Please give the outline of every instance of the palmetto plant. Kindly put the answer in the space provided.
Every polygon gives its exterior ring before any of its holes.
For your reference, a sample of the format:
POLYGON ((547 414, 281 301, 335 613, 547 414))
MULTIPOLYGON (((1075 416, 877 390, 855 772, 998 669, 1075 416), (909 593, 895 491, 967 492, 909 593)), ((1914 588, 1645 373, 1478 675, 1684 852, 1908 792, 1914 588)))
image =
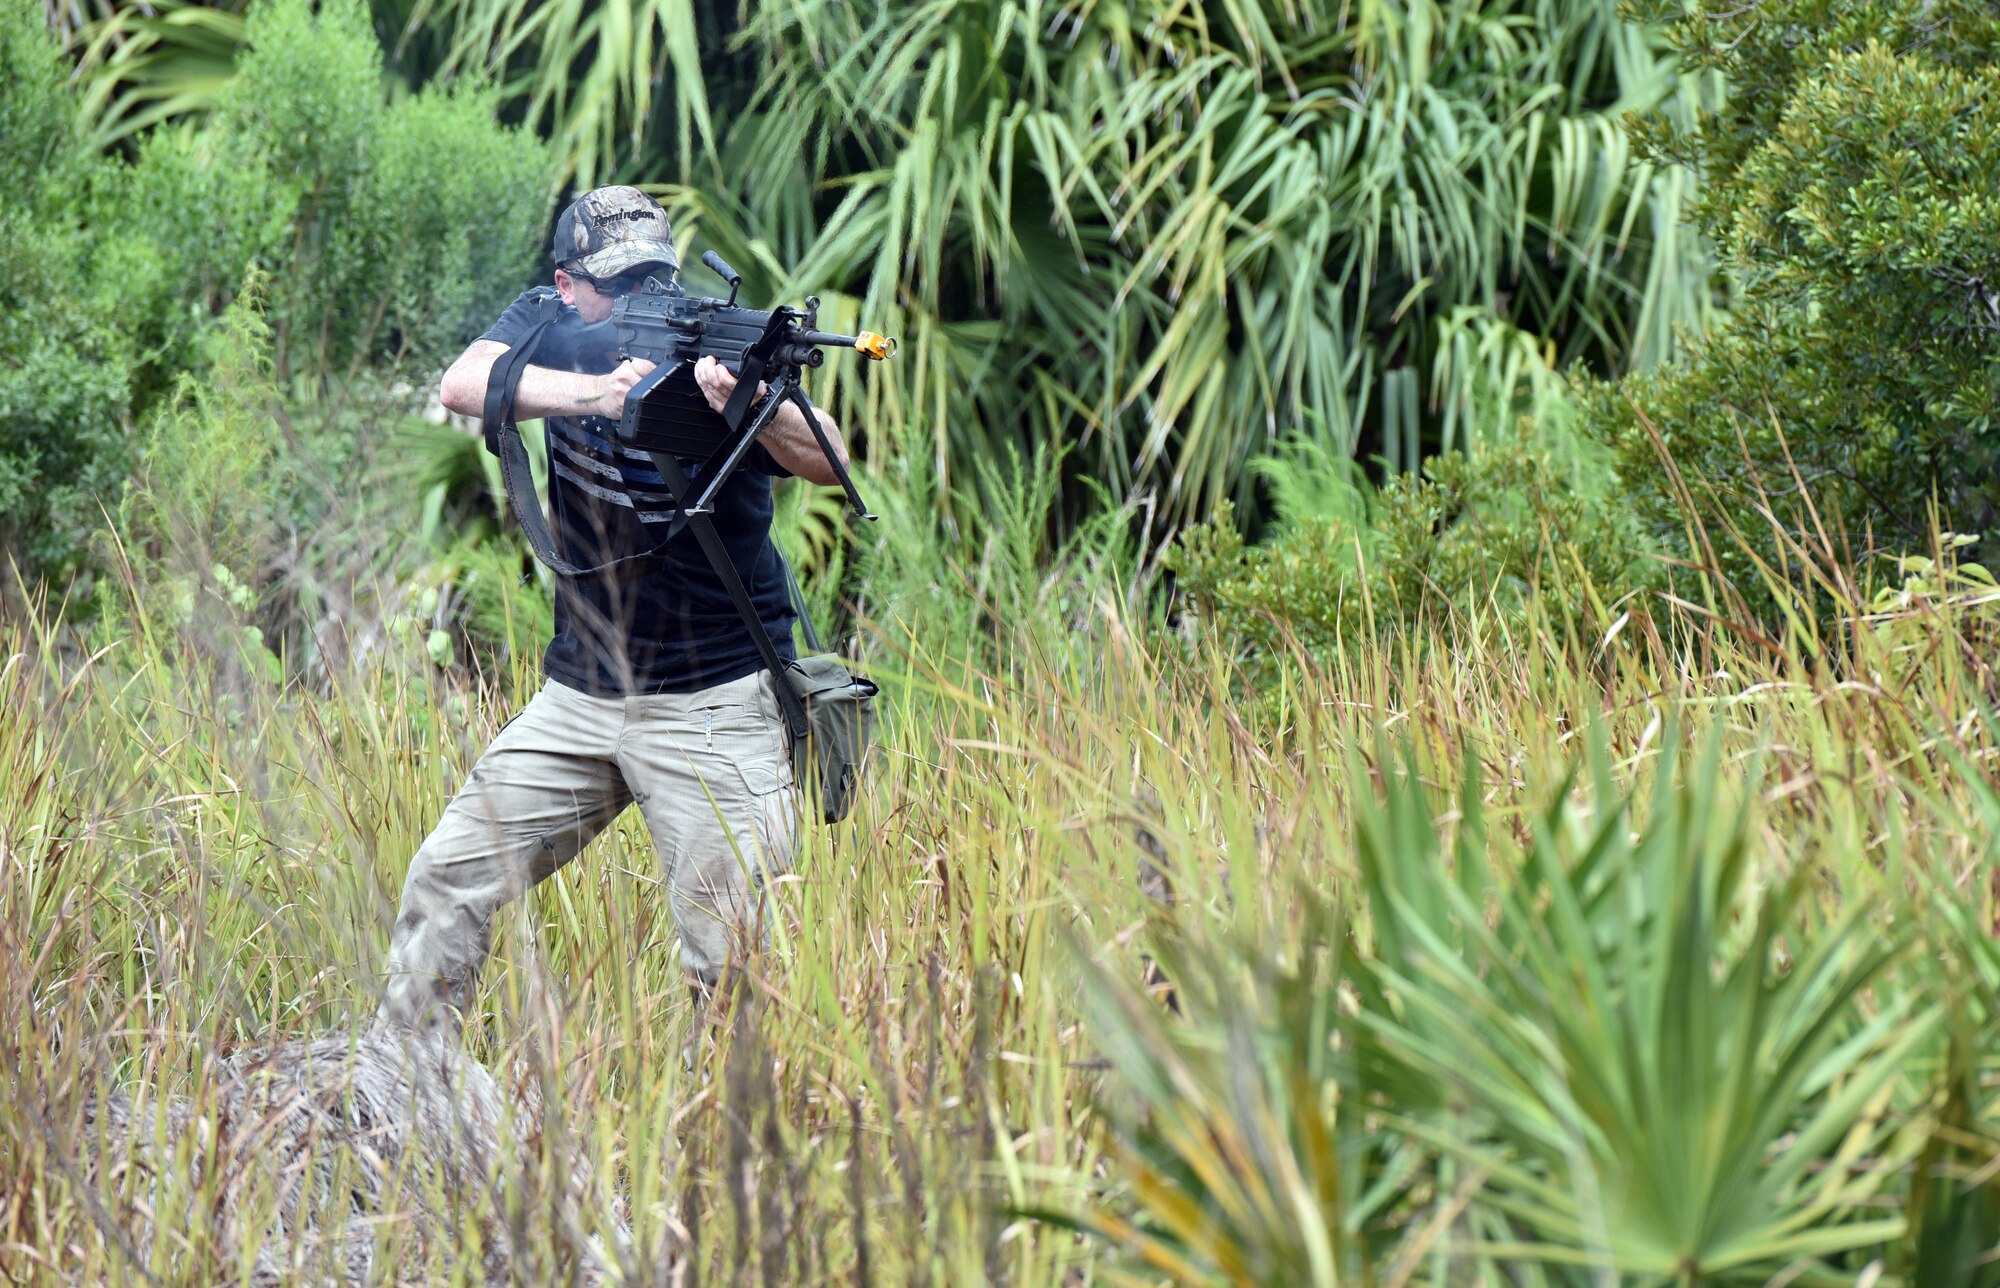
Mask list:
POLYGON ((400 48, 424 43, 441 52, 438 75, 470 71, 500 76, 508 93, 524 101, 527 120, 548 132, 563 163, 562 176, 581 190, 611 180, 637 164, 660 164, 666 151, 679 165, 702 153, 713 154, 715 131, 708 86, 719 70, 703 58, 719 52, 719 30, 728 10, 709 0, 396 0, 376 9, 401 8, 393 18, 400 48))
POLYGON ((1580 809, 1565 790, 1532 828, 1517 864, 1489 863, 1476 790, 1463 793, 1453 878, 1445 881, 1423 792, 1405 779, 1358 826, 1359 857, 1376 935, 1352 972, 1360 992, 1357 1087, 1399 1126, 1488 1176, 1468 1250, 1497 1259, 1616 1273, 1634 1282, 1687 1284, 1850 1283, 1870 1256, 1851 1253, 1893 1245, 1905 1230, 1903 1215, 1881 1199, 1903 1183, 1920 1136, 1900 1130, 1919 1093, 1940 1026, 1900 930, 1885 929, 1871 900, 1852 899, 1830 916, 1815 897, 1830 875, 1812 864, 1775 872, 1754 861, 1748 810, 1726 790, 1723 762, 1712 753, 1681 772, 1666 764, 1644 809, 1613 792, 1607 767, 1592 805, 1580 809))
POLYGON ((1646 800, 1625 795, 1600 755, 1593 792, 1557 783, 1546 811, 1488 830, 1476 765, 1453 803, 1439 800, 1386 751, 1354 787, 1358 887, 1348 897, 1301 889, 1301 926, 1245 930, 1216 944, 1197 918, 1161 937, 1182 1014, 1176 1018, 1098 965, 1083 966, 1084 1015, 1115 1075, 1100 1099, 1110 1112, 1113 1179, 1097 1207, 1058 1216, 1119 1246, 1150 1277, 1189 1283, 1855 1284, 1977 1284, 1992 1237, 1988 1095, 1971 1072, 1991 1042, 1961 1033, 1948 1096, 1937 1091, 1945 996, 1964 996, 1979 1014, 1995 956, 1984 934, 1962 934, 1963 899, 1939 896, 1939 949, 1952 939, 1975 983, 1947 991, 1877 900, 1831 894, 1843 861, 1776 870, 1757 854, 1751 806, 1732 796, 1719 755, 1682 767, 1669 752, 1646 800), (1913 1277, 1884 1277, 1911 1238, 1913 1277))
POLYGON ((1108 969, 1078 954, 1085 1019, 1119 1076, 1120 1091, 1103 1098, 1112 1127, 1107 1152, 1116 1165, 1113 1195, 1086 1211, 1037 1210, 1034 1215, 1096 1235, 1119 1249, 1139 1275, 1110 1269, 1112 1282, 1226 1283, 1326 1288, 1356 1281, 1366 1263, 1355 1235, 1359 1216, 1395 1194, 1393 1183, 1372 1194, 1359 1192, 1366 1154, 1341 1145, 1350 1128, 1329 1112, 1337 1065, 1332 1038, 1338 1026, 1338 923, 1329 904, 1312 899, 1302 951, 1287 960, 1243 942, 1206 945, 1183 941, 1163 945, 1176 1003, 1192 1022, 1172 1026, 1156 1000, 1120 983, 1108 969))
MULTIPOLYGON (((1221 496, 1248 496, 1247 461, 1289 435, 1410 469, 1421 452, 1468 443, 1555 391, 1553 370, 1577 360, 1611 372, 1656 361, 1709 310, 1708 260, 1679 222, 1690 179, 1639 162, 1620 124, 1627 112, 1683 111, 1690 91, 1651 30, 1621 20, 1616 0, 1231 0, 1191 5, 918 0, 855 6, 788 0, 737 9, 691 0, 376 0, 376 25, 404 79, 488 72, 557 144, 563 175, 580 185, 616 177, 669 181, 684 235, 718 246, 772 298, 818 291, 831 312, 901 332, 905 356, 865 381, 833 375, 821 392, 853 426, 919 423, 947 483, 1007 441, 1085 445, 1069 459, 1122 495, 1154 488, 1166 517, 1201 515, 1221 496)), ((85 33, 100 138, 200 107, 222 73, 244 2, 118 4, 85 33)), ((874 434, 877 455, 903 435, 874 434)))
POLYGON ((159 0, 155 4, 108 6, 96 18, 86 18, 81 4, 56 17, 55 27, 79 46, 79 65, 88 78, 80 109, 80 119, 100 146, 134 136, 162 121, 210 109, 232 77, 234 60, 246 41, 247 31, 241 6, 210 5, 189 0, 159 0))
POLYGON ((785 284, 854 296, 906 337, 892 387, 851 395, 853 417, 916 418, 930 426, 938 459, 959 464, 1016 437, 1088 443, 1087 467, 1120 491, 1155 485, 1178 514, 1194 513, 1246 486, 1244 461, 1282 435, 1305 434, 1409 468, 1420 450, 1463 444, 1546 388, 1549 368, 1580 358, 1613 370, 1664 356, 1676 325, 1700 322, 1707 306, 1707 261, 1678 225, 1685 178, 1651 171, 1628 152, 1620 116, 1674 104, 1685 87, 1647 30, 1621 22, 1611 0, 1451 0, 1445 3, 1005 4, 987 0, 908 0, 877 7, 782 1, 755 7, 744 34, 769 67, 758 101, 736 123, 723 156, 726 195, 689 199, 690 215, 718 205, 792 271, 785 284))

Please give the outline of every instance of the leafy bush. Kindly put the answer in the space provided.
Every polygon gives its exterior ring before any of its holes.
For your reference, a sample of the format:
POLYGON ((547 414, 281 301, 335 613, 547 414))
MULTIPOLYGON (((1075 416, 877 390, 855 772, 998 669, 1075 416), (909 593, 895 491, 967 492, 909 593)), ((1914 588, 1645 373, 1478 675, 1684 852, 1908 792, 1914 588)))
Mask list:
POLYGON ((549 196, 548 151, 529 134, 495 124, 495 96, 477 86, 438 87, 385 104, 382 54, 363 0, 327 0, 315 9, 307 0, 264 0, 248 17, 249 46, 212 122, 231 165, 281 177, 280 198, 295 211, 279 261, 272 308, 283 363, 333 375, 369 359, 434 358, 496 316, 528 278, 549 196))
POLYGON ((225 146, 221 134, 187 127, 157 130, 143 141, 132 164, 105 165, 98 170, 90 207, 93 234, 92 291, 98 313, 113 320, 144 360, 135 375, 134 406, 145 407, 170 394, 177 374, 200 369, 206 362, 206 341, 252 265, 282 266, 297 204, 293 189, 276 178, 268 161, 225 146))
POLYGON ((1351 635, 1481 604, 1515 611, 1542 597, 1558 619, 1584 607, 1583 586, 1624 587, 1641 578, 1638 534, 1589 488, 1578 488, 1550 449, 1523 437, 1470 454, 1452 452, 1429 459, 1421 475, 1399 475, 1356 511, 1296 518, 1265 546, 1247 546, 1226 505, 1214 521, 1187 530, 1166 560, 1186 597, 1217 627, 1269 646, 1292 638, 1309 651, 1324 649, 1351 635))
MULTIPOLYGON (((372 365, 433 362, 493 318, 529 276, 549 195, 547 149, 525 132, 497 125, 492 92, 463 85, 385 101, 381 53, 363 0, 262 0, 248 15, 249 45, 215 111, 201 123, 164 127, 141 139, 130 162, 91 155, 74 130, 77 107, 59 52, 31 9, 10 5, 0 22, 0 182, 12 196, 0 212, 0 539, 32 576, 61 577, 84 566, 88 535, 116 501, 133 463, 132 426, 187 398, 181 378, 207 372, 214 353, 234 343, 216 324, 250 270, 267 270, 276 373, 304 391, 372 365)), ((186 418, 169 411, 151 434, 169 433, 186 418)), ((275 503, 283 488, 258 494, 275 503)))
POLYGON ((185 374, 149 421, 115 517, 121 555, 133 572, 122 593, 106 579, 97 583, 98 608, 109 607, 121 593, 135 596, 160 627, 201 641, 219 657, 274 679, 283 672, 262 628, 255 624, 264 574, 277 538, 276 512, 291 458, 277 419, 278 395, 272 380, 271 335, 263 314, 263 279, 255 273, 222 318, 216 360, 199 379, 185 374))
POLYGON ((101 518, 96 500, 115 488, 127 465, 126 427, 130 350, 81 286, 89 264, 88 241, 72 212, 93 178, 94 164, 72 148, 75 109, 56 49, 31 6, 11 5, 0 11, 0 190, 8 195, 0 204, 0 542, 29 568, 65 569, 78 561, 85 535, 101 518))
POLYGON ((140 469, 120 508, 119 536, 131 543, 182 558, 191 552, 205 562, 216 560, 240 565, 253 558, 260 536, 269 529, 268 499, 281 490, 275 477, 283 468, 284 444, 275 414, 279 394, 272 380, 271 334, 264 316, 264 282, 254 275, 223 317, 216 359, 200 377, 183 376, 171 397, 149 421, 140 458, 140 469))
POLYGON ((342 271, 321 302, 323 320, 354 319, 348 343, 375 359, 442 358, 491 323, 527 282, 536 264, 549 199, 548 154, 529 134, 495 126, 496 98, 489 91, 462 87, 405 97, 384 109, 376 123, 367 181, 353 193, 343 218, 332 226, 331 258, 342 271))
POLYGON ((2000 73, 1989 60, 2000 26, 1990 6, 1959 3, 1907 6, 1869 0, 1750 6, 1687 4, 1673 33, 1691 59, 1728 75, 1730 99, 1685 137, 1653 131, 1655 152, 1702 165, 1710 186, 1700 217, 1721 250, 1740 303, 1728 328, 1693 345, 1685 361, 1611 385, 1586 383, 1586 423, 1615 448, 1638 509, 1661 540, 1679 547, 1687 520, 1682 484, 1708 520, 1737 530, 1741 539, 1718 543, 1717 562, 1743 587, 1756 585, 1759 563, 1781 571, 1788 565, 1772 526, 1842 528, 1851 540, 1905 548, 1926 542, 1934 497, 1951 527, 1988 528, 2000 514, 2000 73), (1817 517, 1801 504, 1802 489, 1815 500, 1817 517), (1662 468, 1662 446, 1678 470, 1662 468))
POLYGON ((281 368, 336 376, 367 360, 436 359, 489 322, 523 285, 533 264, 548 197, 549 156, 530 135, 496 125, 494 94, 467 84, 384 101, 382 53, 360 0, 333 0, 314 9, 304 0, 265 0, 248 15, 248 47, 205 122, 160 129, 145 138, 133 165, 106 167, 95 206, 101 289, 130 324, 167 373, 195 365, 201 327, 221 310, 252 263, 273 270, 271 313, 281 368))

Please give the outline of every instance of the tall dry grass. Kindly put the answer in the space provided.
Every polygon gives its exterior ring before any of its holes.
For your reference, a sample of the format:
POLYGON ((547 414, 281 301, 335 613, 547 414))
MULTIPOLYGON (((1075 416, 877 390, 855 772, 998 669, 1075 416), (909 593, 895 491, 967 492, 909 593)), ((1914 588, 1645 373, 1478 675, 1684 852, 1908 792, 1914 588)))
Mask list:
MULTIPOLYGON (((459 1223, 419 1238, 418 1219, 449 1178, 416 1174, 368 1213, 378 1282, 573 1279, 600 1246, 629 1283, 1316 1282, 1320 1283, 1986 1282, 1994 1061, 1993 593, 1940 553, 1877 599, 1845 581, 1846 609, 1775 638, 1709 610, 1633 600, 1574 622, 1457 616, 1295 664, 1275 695, 1247 696, 1225 647, 1159 630, 1108 583, 984 625, 993 649, 934 654, 898 625, 863 632, 890 693, 879 762, 854 820, 808 833, 796 872, 771 890, 772 948, 740 988, 712 1058, 691 1075, 681 1062, 691 1016, 647 837, 631 816, 515 909, 498 936, 468 1050, 542 1109, 509 1133, 502 1183, 451 1192, 459 1223), (1578 1090, 1593 1045, 1635 1085, 1669 1077, 1690 1039, 1616 1048, 1610 1010, 1762 962, 1753 1000, 1823 946, 1839 989, 1785 1094, 1723 1153, 1679 1152, 1734 1118, 1635 1118, 1619 1147, 1578 1090), (1732 1263, 1674 1203, 1698 1192, 1732 1212, 1718 1157, 1758 1178, 1831 1106, 1838 1123, 1769 1205, 1790 1232, 1732 1263), (1550 925, 1577 864, 1615 851, 1618 901, 1578 886, 1589 913, 1565 940, 1550 925), (1713 870, 1702 918, 1650 953, 1679 883, 1713 870), (1660 1221, 1636 1198, 1576 1206, 1581 1185, 1658 1175, 1660 1221), (1913 1272, 1925 1229, 1968 1246, 1957 1281, 1913 1272), (1603 1024, 1568 1046, 1559 1020, 1581 1009, 1603 1024)), ((527 668, 467 681, 435 671, 417 643, 362 651, 309 684, 272 665, 209 583, 175 613, 136 576, 87 630, 44 602, 0 626, 0 1007, 0 1268, 29 1283, 244 1281, 296 1224, 222 1195, 216 1133, 164 1140, 174 1099, 214 1104, 224 1062, 244 1049, 349 1030, 370 1016, 404 864, 476 756, 535 681, 527 668), (142 1175, 87 1120, 121 1089, 156 1136, 142 1175)), ((310 1158, 326 1222, 352 1214, 367 1151, 310 1158)), ((1735 1083, 1762 1093, 1781 1081, 1752 1051, 1735 1083)), ((298 1282, 324 1282, 303 1242, 288 1261, 298 1282)), ((1705 1086, 1724 1075, 1694 1060, 1674 1085, 1705 1086)))

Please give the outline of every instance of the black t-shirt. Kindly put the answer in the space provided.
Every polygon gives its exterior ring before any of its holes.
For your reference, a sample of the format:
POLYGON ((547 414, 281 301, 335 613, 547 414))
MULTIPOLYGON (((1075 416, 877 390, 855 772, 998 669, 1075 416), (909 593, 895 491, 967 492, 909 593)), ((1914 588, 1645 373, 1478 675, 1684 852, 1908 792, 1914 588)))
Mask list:
MULTIPOLYGON (((585 693, 604 696, 692 692, 736 679, 762 668, 762 661, 745 623, 692 533, 684 529, 661 549, 597 573, 556 579, 555 635, 544 656, 548 677, 585 693)), ((615 422, 599 417, 547 419, 550 521, 565 560, 587 568, 659 547, 674 505, 665 483, 646 454, 620 445, 615 422)), ((759 443, 752 445, 715 500, 713 523, 782 659, 793 660, 792 611, 779 552, 768 536, 773 515, 771 478, 787 474, 759 443)), ((514 347, 539 320, 542 300, 557 294, 547 287, 527 290, 481 338, 514 347)), ((557 332, 584 325, 575 310, 565 305, 530 365, 561 366, 601 375, 616 362, 545 361, 540 355, 574 350, 557 332)), ((698 488, 699 461, 680 462, 698 488)))

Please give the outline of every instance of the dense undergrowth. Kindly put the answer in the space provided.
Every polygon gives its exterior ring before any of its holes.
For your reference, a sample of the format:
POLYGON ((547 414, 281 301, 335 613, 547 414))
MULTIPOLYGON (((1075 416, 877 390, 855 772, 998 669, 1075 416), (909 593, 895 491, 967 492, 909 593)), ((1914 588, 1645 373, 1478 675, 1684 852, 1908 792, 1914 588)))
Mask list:
MULTIPOLYGON (((1609 118, 1544 146, 1530 121, 1494 217, 1449 148, 1336 212, 1314 207, 1328 154, 1261 171, 1241 158, 1282 117, 1285 152, 1316 136, 1275 89, 1294 59, 1220 24, 1198 42, 1231 88, 1170 163, 1149 116, 1086 157, 1035 162, 1090 189, 1128 144, 1136 159, 1072 231, 1136 293, 1108 353, 1166 353, 1140 377, 1067 340, 1054 370, 1006 367, 992 319, 931 317, 956 246, 978 274, 1044 245, 1049 190, 1004 199, 984 169, 1026 119, 995 109, 953 131, 928 79, 903 84, 865 128, 937 127, 917 162, 828 196, 774 181, 768 211, 679 187, 676 211, 727 251, 751 221, 778 230, 750 261, 773 292, 824 280, 909 304, 929 358, 846 394, 877 524, 848 523, 828 494, 785 485, 777 525, 822 625, 887 685, 885 738, 856 818, 809 833, 796 872, 771 890, 774 935, 699 1072, 683 1065, 690 1011, 648 837, 630 817, 507 915, 469 1039, 475 1056, 550 1102, 495 1191, 436 1195, 468 1218, 443 1243, 415 1238, 411 1207, 380 1214, 385 1279, 469 1283, 497 1229, 523 1282, 568 1280, 594 1243, 627 1283, 2000 1284, 1994 719, 2000 588, 1975 558, 1993 502, 1992 16, 1978 4, 1685 2, 1644 33, 1582 1, 1506 7, 1356 56, 1421 80, 1426 41, 1501 58, 1458 87, 1554 73, 1511 43, 1528 26, 1579 67, 1630 56, 1612 97, 1693 114, 1647 131, 1646 157, 1699 164, 1702 188, 1637 163, 1609 118), (1210 217, 1273 263, 1380 262, 1360 314, 1392 312, 1353 353, 1425 352, 1432 402, 1411 367, 1330 369, 1340 290, 1282 322, 1291 381, 1321 382, 1274 419, 1259 346, 1225 345, 1222 277, 1150 298, 1169 251, 1120 252, 1107 224, 1129 181, 1136 230, 1210 217), (1437 173, 1445 199, 1416 222, 1465 224, 1460 306, 1367 204, 1437 173), (1663 213, 1687 198, 1721 253, 1737 311, 1670 362, 1665 322, 1707 313, 1706 253, 1663 213), (1493 275, 1572 218, 1591 232, 1526 283, 1493 275), (1663 365, 1612 385, 1555 378, 1556 352, 1630 366, 1639 347, 1663 365), (1615 285, 1557 345, 1508 308, 1570 319, 1570 279, 1615 285), (1697 276, 1654 282, 1614 252, 1643 213, 1657 254, 1697 276), (1244 533, 1229 510, 1160 544, 1197 496, 1257 500, 1244 533), (1397 476, 1439 428, 1472 449, 1397 476), (1670 81, 1661 39, 1722 80, 1670 81), (1587 211, 1535 177, 1560 154, 1587 211), (1351 418, 1313 419, 1361 371, 1351 418), (1351 458, 1366 438, 1390 461, 1376 483, 1351 458), (1248 190, 1209 185, 1210 143, 1248 190), (892 264, 906 206, 920 252, 892 264), (966 403, 972 422, 908 411, 966 403)), ((476 87, 388 93, 362 4, 269 3, 225 15, 250 46, 205 110, 95 154, 72 149, 76 94, 35 17, 1 12, 0 204, 0 533, 16 573, 0 603, 0 1270, 36 1284, 240 1281, 275 1201, 224 1204, 213 1134, 157 1140, 151 1172, 82 1127, 116 1090, 164 1137, 169 1096, 210 1104, 230 1055, 367 1021, 407 860, 498 726, 532 693, 551 613, 475 434, 419 418, 433 366, 521 283, 548 156, 476 87)), ((894 7, 837 67, 787 62, 760 102, 818 102, 892 80, 931 11, 894 7)), ((1363 104, 1371 157, 1439 143, 1382 100, 1363 104)), ((753 34, 844 31, 848 15, 777 8, 753 34)), ((1090 298, 1005 303, 1065 336, 1090 298)), ((813 119, 775 109, 721 142, 740 148, 813 119)), ((967 4, 950 46, 976 63, 987 8, 967 4)), ((298 1163, 337 1178, 376 1164, 362 1155, 298 1163)), ((1097 57, 1073 26, 1062 66, 1097 57)), ((301 1243, 293 1279, 326 1280, 301 1243)))
MULTIPOLYGON (((886 743, 855 819, 809 835, 797 872, 772 891, 776 932, 703 1079, 682 1069, 687 1002, 645 833, 628 818, 508 917, 470 1041, 483 1060, 554 1089, 555 1123, 524 1142, 516 1186, 470 1200, 510 1210, 521 1275, 567 1274, 585 1234, 603 1235, 631 1282, 1097 1282, 1378 1283, 1987 1283, 1995 1226, 1993 785, 1995 588, 1945 548, 1865 586, 1823 561, 1849 611, 1774 637, 1649 596, 1586 636, 1532 604, 1436 615, 1293 658, 1249 704, 1230 641, 1192 625, 1174 633, 1127 591, 1118 526, 1062 564, 1009 565, 1007 498, 1035 541, 1035 471, 995 479, 994 526, 978 556, 878 565, 906 597, 855 635, 892 694, 886 743), (583 1157, 595 1179, 581 1228, 535 1218, 538 1202, 583 1157)), ((213 1281, 262 1235, 253 1215, 232 1226, 202 1199, 99 1173, 78 1129, 85 1101, 116 1086, 198 1096, 227 1052, 354 1024, 370 1015, 402 866, 482 746, 536 682, 528 659, 489 674, 438 668, 420 638, 393 635, 308 679, 277 664, 224 586, 191 585, 199 611, 175 615, 138 565, 85 628, 46 603, 7 621, 0 724, 6 1002, 0 1265, 32 1282, 213 1281), (186 1215, 133 1265, 117 1232, 135 1199, 186 1215)), ((398 1246, 394 1212, 379 1226, 399 1282, 463 1274, 473 1248, 398 1246)), ((876 480, 888 525, 929 511, 876 480)))

